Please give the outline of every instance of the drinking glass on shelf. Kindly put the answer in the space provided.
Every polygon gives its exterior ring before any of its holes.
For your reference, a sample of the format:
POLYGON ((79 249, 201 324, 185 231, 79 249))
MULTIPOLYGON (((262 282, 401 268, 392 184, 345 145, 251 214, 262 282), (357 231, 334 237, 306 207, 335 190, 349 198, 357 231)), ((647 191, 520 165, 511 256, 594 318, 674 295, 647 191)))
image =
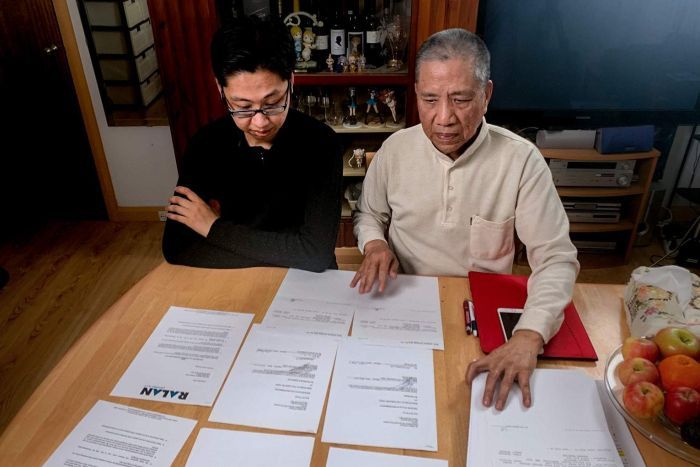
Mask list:
POLYGON ((337 126, 341 124, 344 117, 343 112, 341 108, 341 104, 340 100, 336 99, 329 99, 330 103, 329 107, 330 109, 329 115, 327 123, 333 126, 337 126))
POLYGON ((323 117, 321 121, 326 122, 327 122, 329 118, 328 111, 330 107, 330 98, 329 96, 325 94, 321 94, 319 98, 319 106, 324 109, 323 110, 323 117))
POLYGON ((406 26, 402 22, 402 17, 399 15, 394 15, 387 27, 386 34, 387 32, 386 42, 388 43, 389 55, 389 60, 386 66, 391 70, 399 70, 403 65, 403 61, 405 49, 407 42, 408 35, 406 26))
POLYGON ((316 106, 317 102, 317 97, 311 93, 309 93, 306 97, 306 104, 308 108, 308 114, 309 116, 313 116, 313 108, 316 106))
POLYGON ((299 112, 304 113, 304 108, 306 103, 306 99, 303 93, 299 91, 299 93, 296 97, 296 102, 295 107, 299 112))

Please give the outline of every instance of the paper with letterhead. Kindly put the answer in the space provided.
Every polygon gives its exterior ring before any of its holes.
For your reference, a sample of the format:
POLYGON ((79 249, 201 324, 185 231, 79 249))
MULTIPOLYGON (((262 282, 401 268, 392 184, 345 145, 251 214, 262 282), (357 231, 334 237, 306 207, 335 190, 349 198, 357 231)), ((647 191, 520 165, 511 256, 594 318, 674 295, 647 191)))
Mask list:
POLYGON ((311 460, 315 438, 307 436, 295 436, 202 428, 199 433, 186 464, 187 467, 226 467, 230 466, 245 467, 279 466, 292 467, 309 467, 311 460))
POLYGON ((260 325, 254 325, 249 334, 215 404, 209 417, 210 421, 308 433, 317 432, 337 348, 337 338, 305 335, 266 328, 260 325))
POLYGON ((94 405, 51 456, 44 465, 49 467, 68 466, 86 466, 111 467, 116 466, 170 466, 196 425, 196 420, 188 419, 135 408, 100 400, 94 405))
POLYGON ((253 314, 178 307, 171 306, 112 391, 110 395, 174 403, 207 406, 212 405, 254 316, 253 314))
POLYGON ((614 441, 621 459, 625 467, 647 467, 632 436, 625 420, 618 410, 614 407, 604 386, 605 382, 601 380, 596 380, 596 384, 610 433, 614 441))
POLYGON ((352 333, 354 337, 369 339, 379 338, 425 348, 444 349, 437 278, 403 275, 389 280, 386 290, 381 294, 375 289, 372 293, 360 295, 357 289, 348 287, 355 272, 330 270, 320 273, 290 269, 287 274, 264 318, 263 325, 279 328, 302 329, 308 334, 346 336, 352 322, 352 333))
POLYGON ((350 338, 339 345, 323 430, 322 442, 434 451, 437 451, 437 436, 433 357, 431 350, 413 347, 394 347, 368 343, 350 338))
POLYGON ((585 465, 593 467, 623 466, 608 428, 595 381, 580 371, 569 370, 536 369, 530 379, 533 398, 531 408, 525 408, 522 404, 522 395, 514 385, 504 409, 500 411, 482 404, 486 373, 479 374, 472 382, 467 458, 466 467, 529 465, 585 465))
POLYGON ((445 460, 399 455, 374 452, 353 450, 331 447, 329 453, 326 467, 356 467, 361 466, 384 467, 447 467, 449 463, 445 460))

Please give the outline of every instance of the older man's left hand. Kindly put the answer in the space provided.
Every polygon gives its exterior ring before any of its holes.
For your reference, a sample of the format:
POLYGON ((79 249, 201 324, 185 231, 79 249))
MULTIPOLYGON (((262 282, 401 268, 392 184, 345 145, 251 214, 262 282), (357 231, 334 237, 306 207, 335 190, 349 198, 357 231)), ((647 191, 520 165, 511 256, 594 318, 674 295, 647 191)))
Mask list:
POLYGON ((495 396, 496 400, 495 406, 498 411, 503 409, 512 386, 516 380, 521 390, 525 407, 530 407, 532 399, 529 379, 536 366, 538 353, 543 348, 543 338, 538 332, 527 330, 517 330, 510 340, 487 355, 471 363, 468 368, 466 378, 469 385, 479 373, 486 371, 488 374, 482 401, 485 406, 490 406, 495 396), (500 379, 500 385, 497 395, 495 390, 500 379))

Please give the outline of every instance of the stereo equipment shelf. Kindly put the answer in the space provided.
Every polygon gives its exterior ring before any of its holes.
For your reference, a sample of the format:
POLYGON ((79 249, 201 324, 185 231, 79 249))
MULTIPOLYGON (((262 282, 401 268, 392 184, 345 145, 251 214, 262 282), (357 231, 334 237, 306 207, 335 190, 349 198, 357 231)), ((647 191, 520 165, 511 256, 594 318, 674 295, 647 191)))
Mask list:
POLYGON ((588 223, 576 222, 570 223, 570 231, 576 233, 599 232, 619 232, 630 231, 635 228, 635 223, 628 220, 624 220, 616 223, 588 223))
POLYGON ((557 187, 557 191, 560 197, 608 197, 631 196, 643 194, 645 190, 644 186, 638 182, 634 182, 628 187, 621 188, 611 187, 600 188, 592 187, 557 187))
POLYGON ((579 260, 583 268, 600 268, 628 263, 636 237, 637 229, 647 205, 649 188, 651 184, 657 160, 660 154, 658 150, 640 153, 608 154, 603 155, 592 149, 541 149, 544 158, 569 161, 604 162, 634 160, 634 180, 629 187, 600 187, 558 186, 557 191, 560 197, 567 198, 570 202, 572 198, 595 198, 601 202, 606 198, 610 202, 621 203, 623 220, 615 223, 590 223, 574 222, 570 223, 570 233, 578 239, 616 242, 617 246, 612 251, 588 252, 579 251, 579 260))

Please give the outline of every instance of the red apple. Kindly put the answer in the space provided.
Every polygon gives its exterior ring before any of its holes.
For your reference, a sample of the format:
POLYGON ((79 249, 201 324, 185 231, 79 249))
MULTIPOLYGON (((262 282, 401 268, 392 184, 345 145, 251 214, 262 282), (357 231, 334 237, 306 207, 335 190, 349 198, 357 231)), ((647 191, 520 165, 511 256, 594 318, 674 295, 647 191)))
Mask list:
POLYGON ((654 341, 658 346, 663 357, 681 354, 686 355, 692 358, 697 358, 700 354, 700 339, 686 328, 672 327, 666 327, 657 332, 654 341))
POLYGON ((680 387, 669 390, 666 394, 664 406, 664 412, 667 418, 675 424, 680 425, 687 421, 700 415, 700 392, 694 389, 685 387, 680 387))
POLYGON ((659 379, 659 373, 656 366, 650 361, 644 358, 639 357, 629 358, 620 363, 617 368, 618 376, 622 384, 626 386, 641 381, 647 381, 655 384, 659 379))
POLYGON ((646 381, 636 382, 625 387, 623 393, 623 403, 628 412, 634 416, 639 418, 648 419, 656 417, 662 412, 664 405, 664 395, 660 388, 652 383, 646 381))
POLYGON ((636 357, 642 357, 652 362, 656 362, 659 356, 659 349, 656 343, 652 340, 642 337, 628 337, 624 342, 622 349, 622 355, 625 360, 636 357))

